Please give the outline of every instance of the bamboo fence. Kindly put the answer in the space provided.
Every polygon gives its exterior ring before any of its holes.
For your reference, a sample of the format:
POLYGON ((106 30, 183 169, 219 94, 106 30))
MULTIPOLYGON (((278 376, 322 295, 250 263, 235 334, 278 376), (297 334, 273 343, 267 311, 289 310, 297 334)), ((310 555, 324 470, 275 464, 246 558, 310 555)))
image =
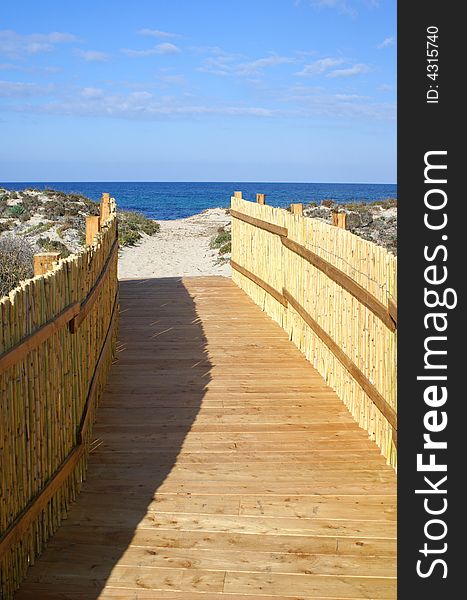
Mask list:
POLYGON ((118 310, 118 289, 117 274, 118 242, 115 201, 106 196, 107 215, 93 242, 79 253, 61 260, 47 273, 23 282, 7 296, 0 299, 1 328, 0 333, 0 485, 0 597, 7 599, 12 597, 27 569, 41 552, 48 539, 57 529, 79 491, 85 476, 92 423, 96 406, 106 380, 116 343, 118 310))
POLYGON ((344 402, 358 423, 378 445, 389 464, 397 466, 396 352, 397 319, 396 314, 396 257, 384 249, 343 229, 281 209, 247 201, 238 193, 231 199, 232 225, 232 254, 233 280, 269 315, 283 327, 297 346, 344 402), (272 232, 263 228, 269 224, 282 229, 272 232))

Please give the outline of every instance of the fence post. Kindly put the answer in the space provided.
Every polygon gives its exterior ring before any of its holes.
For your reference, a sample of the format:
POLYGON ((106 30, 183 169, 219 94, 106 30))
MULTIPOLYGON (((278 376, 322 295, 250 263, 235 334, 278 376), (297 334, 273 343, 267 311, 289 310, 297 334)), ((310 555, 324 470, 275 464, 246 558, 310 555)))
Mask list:
POLYGON ((257 193, 256 196, 256 202, 259 204, 266 205, 265 194, 261 193, 257 193))
POLYGON ((53 263, 58 261, 61 256, 61 252, 47 252, 45 253, 38 253, 33 256, 33 264, 34 276, 38 276, 42 275, 53 268, 53 263))
POLYGON ((234 193, 234 197, 240 199, 242 199, 242 192, 240 191, 235 191, 234 193))
POLYGON ((292 203, 290 206, 290 210, 292 214, 302 216, 303 214, 303 204, 301 203, 292 203))
POLYGON ((91 245, 93 242, 95 237, 100 230, 100 217, 98 216, 91 215, 86 217, 86 245, 91 245))
POLYGON ((100 215, 101 223, 105 223, 109 217, 110 215, 110 193, 102 193, 102 196, 100 206, 100 215))

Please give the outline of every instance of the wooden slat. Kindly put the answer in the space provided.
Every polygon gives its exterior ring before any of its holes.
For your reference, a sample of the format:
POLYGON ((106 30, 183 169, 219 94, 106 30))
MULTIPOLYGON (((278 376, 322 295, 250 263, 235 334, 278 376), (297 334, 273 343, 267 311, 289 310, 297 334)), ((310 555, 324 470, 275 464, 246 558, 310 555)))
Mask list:
POLYGON ((79 312, 70 323, 70 329, 71 333, 75 333, 84 320, 89 314, 98 298, 101 290, 105 282, 111 271, 112 263, 118 251, 118 239, 116 239, 109 254, 103 269, 90 292, 82 303, 79 312))
POLYGON ((118 304, 116 295, 114 302, 114 307, 104 343, 92 378, 85 405, 82 421, 78 432, 76 445, 40 493, 36 496, 13 522, 5 533, 0 537, 0 557, 4 555, 12 545, 19 541, 24 533, 33 521, 47 505, 53 496, 69 476, 73 473, 78 461, 84 453, 85 449, 83 441, 89 424, 90 408, 95 397, 96 385, 106 352, 108 351, 117 314, 116 308, 118 304))
POLYGON ((25 338, 18 344, 10 349, 0 357, 0 373, 4 371, 21 360, 30 352, 36 348, 71 320, 79 313, 80 307, 80 303, 74 303, 68 307, 58 315, 51 321, 45 324, 36 331, 25 338))
POLYGON ((306 260, 321 271, 351 294, 360 302, 375 314, 392 331, 396 330, 396 325, 386 306, 348 275, 315 253, 301 245, 288 238, 282 237, 281 240, 283 245, 306 260))
POLYGON ((395 431, 397 428, 397 415, 392 407, 386 401, 371 382, 365 376, 355 364, 341 349, 334 341, 306 311, 291 295, 284 287, 283 294, 291 307, 296 311, 315 333, 326 345, 362 388, 378 409, 386 418, 395 431))
POLYGON ((281 293, 276 290, 271 286, 248 270, 231 260, 230 263, 233 269, 234 269, 252 281, 268 293, 284 306, 287 306, 287 301, 281 293))
POLYGON ((118 302, 118 291, 114 298, 112 311, 110 321, 104 342, 98 359, 95 368, 88 392, 78 433, 78 444, 82 443, 86 438, 87 432, 90 425, 91 410, 90 409, 94 403, 96 387, 104 359, 109 349, 109 346, 112 339, 112 333, 116 322, 118 302))
POLYGON ((235 218, 245 222, 249 224, 259 228, 281 236, 287 236, 288 232, 287 228, 275 225, 263 220, 252 217, 242 213, 235 210, 230 210, 230 215, 235 218))
POLYGON ((24 533, 26 532, 33 521, 46 507, 48 503, 56 492, 73 472, 79 460, 84 452, 84 448, 81 444, 80 446, 75 447, 43 489, 38 496, 36 496, 12 523, 0 539, 0 557, 6 554, 13 544, 21 540, 24 533))

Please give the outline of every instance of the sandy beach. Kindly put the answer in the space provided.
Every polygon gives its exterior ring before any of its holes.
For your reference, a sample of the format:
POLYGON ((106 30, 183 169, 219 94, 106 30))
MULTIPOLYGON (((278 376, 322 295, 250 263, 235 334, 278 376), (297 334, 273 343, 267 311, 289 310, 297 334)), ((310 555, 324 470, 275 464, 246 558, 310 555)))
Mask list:
POLYGON ((160 225, 160 232, 152 237, 143 234, 143 238, 137 246, 121 248, 119 256, 119 279, 162 277, 193 276, 211 275, 230 276, 231 270, 229 263, 221 259, 217 250, 210 248, 211 241, 216 235, 219 228, 230 223, 230 218, 225 209, 217 208, 208 210, 188 218, 173 220, 157 220, 160 225))

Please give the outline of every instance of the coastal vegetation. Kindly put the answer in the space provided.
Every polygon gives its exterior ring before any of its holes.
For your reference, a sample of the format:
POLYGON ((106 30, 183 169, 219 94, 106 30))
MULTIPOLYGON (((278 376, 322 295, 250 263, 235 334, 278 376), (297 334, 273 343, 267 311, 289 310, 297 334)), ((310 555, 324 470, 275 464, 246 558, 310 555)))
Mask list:
MULTIPOLYGON (((66 257, 81 250, 85 243, 85 224, 87 215, 99 215, 100 211, 99 204, 81 194, 64 192, 51 189, 40 190, 31 188, 20 191, 12 191, 0 188, 0 297, 6 294, 23 280, 32 276, 32 257, 37 252, 60 252, 62 257, 66 257)), ((130 211, 118 211, 119 237, 120 247, 136 245, 144 235, 154 236, 159 230, 159 224, 139 213, 130 211)))
POLYGON ((304 206, 303 214, 308 217, 319 219, 332 224, 332 213, 346 213, 346 229, 362 238, 384 247, 392 253, 397 255, 397 199, 391 198, 383 200, 379 200, 369 203, 358 202, 338 203, 331 199, 322 200, 320 204, 312 201, 304 206))

